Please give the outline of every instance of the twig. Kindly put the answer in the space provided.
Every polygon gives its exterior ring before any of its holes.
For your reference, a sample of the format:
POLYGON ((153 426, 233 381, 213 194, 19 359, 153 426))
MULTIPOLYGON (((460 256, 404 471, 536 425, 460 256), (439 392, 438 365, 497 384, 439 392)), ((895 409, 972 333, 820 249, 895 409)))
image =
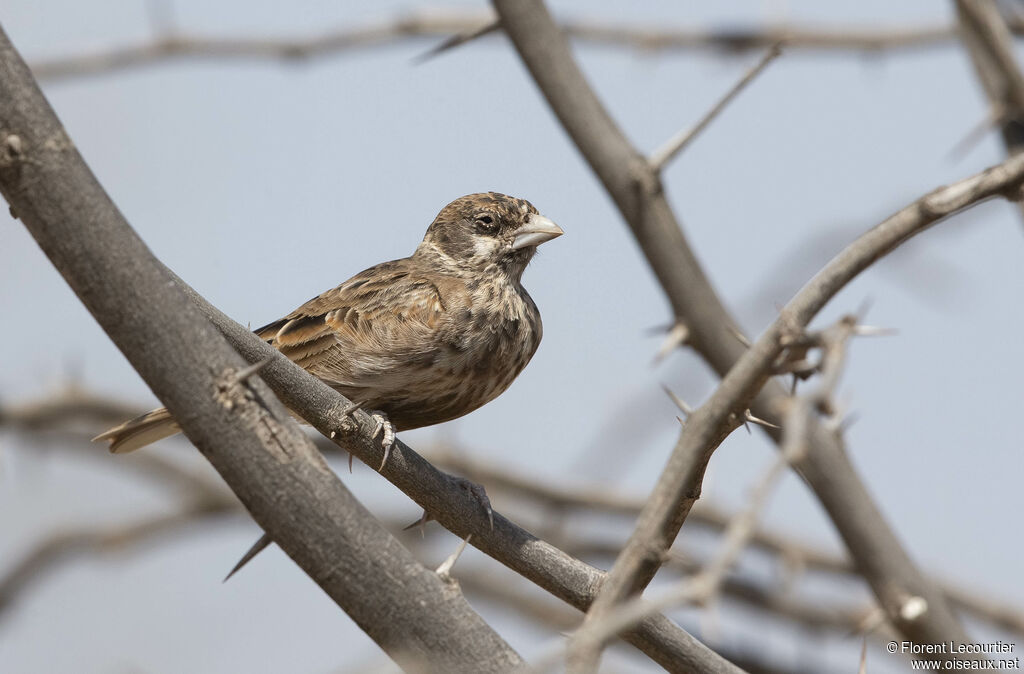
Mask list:
MULTIPOLYGON (((769 496, 788 465, 800 463, 807 454, 809 442, 791 439, 795 425, 791 415, 784 434, 783 451, 754 488, 747 507, 735 515, 725 529, 719 552, 701 572, 684 580, 652 600, 647 600, 637 595, 597 618, 586 622, 571 639, 566 650, 566 659, 571 664, 596 662, 600 650, 607 640, 652 612, 660 612, 683 602, 706 603, 718 593, 729 570, 734 566, 743 550, 755 534, 757 521, 763 511, 769 496)), ((846 341, 856 332, 857 322, 854 317, 844 317, 833 326, 813 336, 813 341, 822 347, 823 355, 820 363, 821 383, 816 391, 805 396, 800 406, 794 401, 794 409, 810 415, 814 410, 833 408, 830 400, 834 394, 843 365, 846 341)))
MULTIPOLYGON (((573 635, 566 649, 566 659, 572 668, 574 662, 594 662, 601 647, 618 632, 629 627, 653 612, 659 612, 685 602, 705 603, 717 594, 728 571, 732 568, 755 531, 756 524, 771 492, 794 456, 785 451, 770 467, 755 486, 747 507, 736 515, 725 530, 719 552, 701 572, 682 581, 650 600, 637 596, 619 605, 601 617, 588 621, 573 635)), ((558 660, 552 658, 550 665, 558 660)))
POLYGON ((648 160, 652 170, 659 173, 664 169, 665 165, 690 144, 724 109, 738 94, 742 91, 773 61, 783 52, 781 42, 773 45, 755 66, 751 67, 737 83, 720 99, 711 108, 692 128, 682 131, 653 153, 648 160))
POLYGON ((0 579, 0 613, 10 609, 17 597, 41 577, 58 565, 80 556, 118 551, 149 542, 160 537, 175 534, 194 526, 198 520, 242 513, 238 503, 232 499, 202 499, 176 513, 157 516, 126 525, 106 526, 54 533, 39 543, 27 554, 4 571, 0 579))

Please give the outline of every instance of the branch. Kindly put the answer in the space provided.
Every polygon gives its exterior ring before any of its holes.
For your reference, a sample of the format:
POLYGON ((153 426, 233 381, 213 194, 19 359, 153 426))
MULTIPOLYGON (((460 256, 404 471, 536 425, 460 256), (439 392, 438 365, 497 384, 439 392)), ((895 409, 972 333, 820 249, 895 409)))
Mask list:
MULTIPOLYGON (((1012 155, 1020 151, 1024 145, 1024 79, 1016 60, 1012 33, 997 4, 992 0, 955 0, 961 39, 988 99, 990 111, 990 125, 999 124, 1007 154, 1012 155)), ((1024 216, 1024 204, 1019 208, 1024 216)))
MULTIPOLYGON (((472 545, 572 606, 584 611, 589 607, 604 576, 602 572, 578 560, 521 528, 497 512, 493 512, 493 521, 458 481, 441 472, 400 440, 396 441, 380 474, 410 497, 443 526, 460 538, 471 538, 472 545)), ((197 306, 237 351, 249 362, 269 361, 260 376, 287 406, 333 442, 372 467, 380 466, 382 457, 380 446, 371 437, 373 422, 368 421, 362 434, 342 412, 348 403, 339 393, 311 375, 251 332, 226 316, 168 270, 197 306)), ((653 616, 622 637, 671 671, 741 672, 664 616, 653 616)))
MULTIPOLYGON (((30 66, 37 78, 54 80, 110 73, 182 60, 258 60, 300 63, 362 49, 377 48, 416 38, 437 38, 456 43, 491 28, 495 20, 494 13, 469 10, 431 9, 413 11, 354 27, 344 27, 314 35, 286 38, 255 38, 247 39, 191 36, 164 30, 157 38, 143 44, 115 47, 89 53, 37 61, 30 66)), ((875 27, 784 25, 718 28, 629 25, 582 19, 564 19, 559 24, 569 37, 583 42, 656 52, 709 49, 735 53, 764 49, 785 41, 787 48, 821 51, 844 51, 874 53, 882 51, 933 48, 948 45, 957 39, 956 27, 947 25, 875 27)), ((1024 25, 1016 21, 1010 28, 1018 35, 1024 33, 1024 25)))
MULTIPOLYGON (((748 507, 736 515, 725 530, 719 553, 700 572, 686 578, 663 592, 655 599, 649 601, 638 595, 618 605, 611 610, 586 622, 572 637, 564 651, 569 670, 582 667, 595 669, 605 643, 618 632, 631 626, 651 613, 659 612, 680 604, 690 602, 701 604, 708 602, 719 592, 728 571, 733 567, 755 531, 755 526, 772 492, 794 454, 786 451, 776 460, 754 488, 748 507)), ((548 664, 555 664, 557 658, 552 658, 548 664)))
MULTIPOLYGON (((448 671, 503 671, 521 662, 517 654, 478 616, 452 586, 421 565, 358 502, 327 467, 321 456, 261 380, 237 377, 246 365, 177 287, 128 224, 83 161, 7 36, 0 30, 0 190, 16 214, 93 316, 182 426, 186 435, 213 465, 259 523, 300 566, 393 659, 409 668, 448 671)), ((373 422, 362 419, 367 430, 373 422)))
POLYGON ((665 166, 669 162, 692 142, 724 109, 729 103, 773 61, 781 54, 781 43, 777 43, 771 47, 758 63, 747 71, 744 75, 691 129, 682 132, 668 141, 665 145, 654 152, 647 161, 654 172, 661 172, 665 166))
MULTIPOLYGON (((1024 156, 1015 157, 972 177, 934 191, 917 200, 860 237, 840 253, 787 304, 780 315, 728 373, 711 397, 688 418, 673 452, 639 518, 636 529, 609 574, 590 612, 596 620, 630 595, 641 591, 650 581, 700 493, 703 474, 712 452, 740 423, 744 411, 771 376, 788 349, 799 344, 801 332, 832 297, 863 270, 913 236, 946 217, 989 198, 1016 195, 1024 179, 1024 156)), ((924 613, 908 611, 907 606, 924 601, 930 614, 934 609, 925 598, 906 588, 894 588, 898 615, 904 623, 915 623, 924 613)), ((580 663, 580 670, 586 670, 592 663, 580 663)))
MULTIPOLYGON (((566 41, 539 0, 493 0, 509 36, 548 103, 621 212, 668 297, 676 320, 687 327, 688 342, 720 376, 725 376, 747 348, 735 335, 742 333, 714 291, 693 254, 664 195, 660 180, 613 122, 573 60, 566 41)), ((862 574, 867 579, 888 618, 907 639, 925 644, 964 640, 965 634, 938 591, 913 563, 851 465, 841 437, 814 423, 810 431, 813 450, 801 466, 802 475, 830 516, 862 574), (900 610, 908 593, 925 598, 930 610, 913 620, 903 619, 900 610)), ((750 407, 757 416, 778 425, 788 396, 777 382, 768 382, 750 407)), ((771 428, 766 431, 777 443, 781 436, 771 428)))
POLYGON ((84 555, 120 551, 127 547, 192 529, 198 520, 242 513, 235 500, 222 498, 218 499, 201 499, 177 512, 156 516, 125 525, 92 527, 54 533, 38 544, 0 576, 0 614, 9 609, 20 594, 41 577, 58 565, 84 555))
MULTIPOLYGON (((431 462, 484 485, 493 498, 495 490, 523 498, 542 507, 559 511, 604 512, 635 518, 643 506, 643 498, 614 494, 598 487, 566 489, 480 461, 465 453, 442 446, 431 448, 428 456, 431 462)), ((145 409, 70 387, 43 399, 13 406, 0 406, 0 425, 21 433, 49 435, 66 427, 81 426, 81 431, 71 430, 69 440, 84 441, 110 425, 143 413, 145 409)), ((854 631, 873 607, 860 607, 836 610, 798 602, 764 588, 737 580, 727 580, 722 589, 731 597, 785 617, 813 626, 827 625, 848 632, 854 631)), ((797 572, 808 570, 841 575, 859 575, 847 558, 776 532, 759 528, 752 535, 748 545, 774 557, 778 565, 797 572)), ((1014 607, 973 591, 936 580, 943 593, 958 609, 1015 634, 1024 635, 1024 615, 1014 607)), ((140 453, 135 460, 116 465, 139 470, 175 487, 180 486, 191 494, 198 485, 204 489, 200 494, 219 494, 202 484, 201 477, 162 460, 157 453, 140 453)), ((688 524, 705 526, 715 530, 724 530, 735 516, 702 499, 688 515, 688 524)), ((558 546, 577 558, 598 557, 614 559, 622 547, 616 544, 598 544, 568 540, 558 546)), ((697 566, 675 554, 666 563, 666 567, 689 573, 697 572, 697 566)), ((340 447, 318 435, 317 447, 326 453, 337 452, 340 447)), ((395 523, 385 523, 389 530, 397 531, 403 527, 395 523)), ((459 582, 467 588, 466 576, 460 573, 459 582)))

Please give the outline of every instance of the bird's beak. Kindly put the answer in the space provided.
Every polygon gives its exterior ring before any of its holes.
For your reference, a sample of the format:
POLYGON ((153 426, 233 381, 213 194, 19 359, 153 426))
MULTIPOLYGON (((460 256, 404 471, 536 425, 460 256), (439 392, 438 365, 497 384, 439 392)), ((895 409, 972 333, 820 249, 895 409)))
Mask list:
POLYGON ((511 246, 512 250, 538 246, 543 243, 562 235, 564 231, 550 219, 537 214, 531 214, 524 225, 515 231, 515 237, 511 246))

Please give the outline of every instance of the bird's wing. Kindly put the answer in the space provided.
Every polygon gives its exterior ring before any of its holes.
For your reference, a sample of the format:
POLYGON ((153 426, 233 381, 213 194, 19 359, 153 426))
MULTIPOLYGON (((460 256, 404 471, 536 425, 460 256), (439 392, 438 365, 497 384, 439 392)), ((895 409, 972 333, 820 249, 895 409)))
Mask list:
POLYGON ((372 379, 400 366, 432 361, 438 347, 437 334, 445 324, 451 308, 445 300, 457 300, 458 293, 445 281, 427 279, 407 258, 378 265, 358 274, 339 286, 312 299, 284 318, 254 331, 305 369, 335 386, 361 387, 374 384, 372 379))

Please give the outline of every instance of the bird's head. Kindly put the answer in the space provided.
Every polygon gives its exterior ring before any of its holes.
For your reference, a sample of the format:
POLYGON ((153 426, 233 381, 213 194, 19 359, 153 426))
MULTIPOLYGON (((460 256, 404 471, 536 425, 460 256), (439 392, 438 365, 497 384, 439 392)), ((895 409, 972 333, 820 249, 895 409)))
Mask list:
POLYGON ((495 272, 507 274, 517 281, 536 251, 537 246, 562 234, 563 230, 538 212, 528 201, 492 192, 463 196, 444 207, 430 226, 416 254, 436 257, 443 265, 465 271, 483 271, 493 266, 495 272))

